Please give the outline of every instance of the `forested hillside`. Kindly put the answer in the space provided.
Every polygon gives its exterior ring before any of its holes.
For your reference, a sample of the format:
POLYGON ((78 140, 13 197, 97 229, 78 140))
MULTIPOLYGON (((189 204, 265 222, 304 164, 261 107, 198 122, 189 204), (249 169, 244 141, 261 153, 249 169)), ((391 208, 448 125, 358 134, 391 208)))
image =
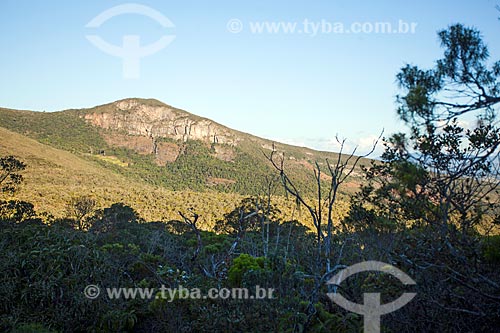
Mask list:
POLYGON ((246 134, 153 100, 127 99, 93 108, 49 113, 0 109, 0 331, 18 332, 386 332, 497 332, 500 325, 500 137, 497 112, 500 101, 500 61, 493 62, 478 30, 457 23, 437 33, 444 53, 429 69, 407 64, 396 75, 398 89, 396 114, 405 128, 400 132, 386 135, 381 160, 370 160, 342 148, 339 155, 271 142, 246 134), (404 304, 397 300, 406 295, 404 304))

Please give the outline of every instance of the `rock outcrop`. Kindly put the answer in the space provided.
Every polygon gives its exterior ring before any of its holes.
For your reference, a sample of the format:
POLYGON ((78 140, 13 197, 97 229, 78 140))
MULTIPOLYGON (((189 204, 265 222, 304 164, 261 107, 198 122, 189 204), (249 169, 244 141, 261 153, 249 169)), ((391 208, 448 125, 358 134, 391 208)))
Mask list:
POLYGON ((84 119, 93 125, 105 129, 109 129, 132 135, 137 135, 152 138, 170 138, 176 140, 186 141, 191 139, 203 141, 209 143, 219 143, 233 145, 237 145, 238 139, 236 135, 229 129, 208 119, 202 118, 159 102, 146 103, 140 100, 132 99, 123 100, 115 102, 110 105, 103 106, 83 115, 84 119))

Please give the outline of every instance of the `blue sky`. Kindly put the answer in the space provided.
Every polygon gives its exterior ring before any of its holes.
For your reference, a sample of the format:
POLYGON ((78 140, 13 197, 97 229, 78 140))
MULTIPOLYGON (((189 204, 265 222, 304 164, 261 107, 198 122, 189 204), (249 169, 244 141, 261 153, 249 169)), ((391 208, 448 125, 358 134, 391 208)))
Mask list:
POLYGON ((0 40, 2 47, 0 54, 0 106, 19 109, 55 111, 70 108, 90 107, 129 97, 154 98, 236 129, 271 139, 327 150, 335 150, 334 137, 338 134, 365 148, 384 127, 386 135, 402 127, 395 115, 394 97, 397 92, 395 75, 406 62, 429 67, 442 54, 435 32, 457 22, 474 26, 482 32, 493 59, 500 59, 500 13, 494 8, 500 1, 413 1, 393 0, 350 1, 346 0, 304 1, 118 1, 0 0, 0 40), (120 45, 123 35, 140 35, 142 45, 153 43, 165 34, 175 35, 173 42, 162 50, 140 60, 140 76, 136 79, 123 78, 121 59, 102 52, 84 37, 95 33, 110 44, 120 45), (316 23, 322 21, 343 25, 348 29, 353 22, 368 23, 389 22, 396 26, 400 20, 418 23, 414 34, 327 33, 309 34, 297 32, 305 20, 316 23), (128 3, 142 4, 160 12, 174 24, 174 28, 166 29, 148 17, 131 14, 116 16, 97 28, 85 27, 93 18, 107 9, 128 3), (251 33, 252 23, 265 22, 295 22, 299 27, 294 33, 251 33), (228 20, 238 19, 242 29, 238 34, 228 31, 228 20))

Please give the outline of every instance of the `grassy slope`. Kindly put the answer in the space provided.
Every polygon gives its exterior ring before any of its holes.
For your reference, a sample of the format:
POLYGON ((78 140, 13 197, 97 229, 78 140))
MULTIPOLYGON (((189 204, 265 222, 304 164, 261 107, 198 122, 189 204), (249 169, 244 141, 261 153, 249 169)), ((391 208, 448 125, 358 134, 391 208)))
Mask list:
MULTIPOLYGON (((178 219, 178 210, 185 211, 191 207, 202 216, 201 221, 207 229, 212 227, 216 221, 235 208, 242 198, 242 195, 213 192, 171 191, 129 178, 102 167, 99 163, 93 162, 71 153, 45 145, 27 137, 0 127, 0 156, 14 155, 27 164, 27 168, 23 173, 25 181, 21 189, 15 198, 32 202, 38 211, 43 211, 59 217, 63 217, 65 204, 72 196, 85 195, 90 195, 96 199, 100 207, 105 207, 115 202, 122 202, 134 208, 148 221, 178 219)), ((281 198, 277 198, 284 213, 283 218, 291 218, 294 204, 281 198)), ((296 212, 294 218, 306 219, 305 213, 300 216, 296 212)))
MULTIPOLYGON (((198 141, 178 142, 186 153, 181 155, 175 162, 170 163, 165 167, 158 167, 152 155, 141 155, 129 149, 109 146, 102 137, 102 129, 91 126, 82 119, 83 115, 89 113, 106 113, 123 112, 115 109, 114 102, 88 109, 70 110, 49 113, 15 110, 0 108, 0 126, 24 135, 51 146, 75 153, 95 153, 84 155, 85 159, 98 162, 102 167, 140 182, 146 182, 153 186, 161 186, 171 190, 214 191, 247 195, 253 195, 262 192, 266 186, 265 181, 277 173, 263 155, 263 151, 269 153, 272 142, 249 134, 229 129, 221 125, 241 140, 234 150, 235 158, 233 162, 223 161, 213 156, 206 144, 198 141), (208 184, 207 179, 228 179, 229 181, 218 185, 208 184), (106 161, 94 154, 103 149, 109 157, 106 161)), ((286 151, 286 168, 303 194, 315 196, 313 172, 314 160, 320 161, 324 176, 328 173, 324 164, 325 157, 335 162, 339 155, 329 152, 321 152, 302 147, 298 147, 277 143, 276 148, 280 151, 286 151)), ((362 180, 355 176, 351 178, 351 182, 340 190, 345 193, 352 193, 362 180)), ((143 104, 153 106, 166 106, 166 104, 155 100, 141 99, 133 99, 143 104)), ((175 109, 173 110, 184 117, 195 119, 203 119, 186 111, 175 109)))
MULTIPOLYGON (((38 211, 46 211, 57 216, 62 216, 64 204, 73 196, 88 194, 96 198, 102 207, 118 201, 126 203, 139 211, 142 216, 149 220, 177 218, 177 210, 184 210, 191 206, 199 210, 204 216, 211 217, 204 208, 203 199, 197 194, 186 191, 180 192, 174 192, 129 179, 104 168, 95 163, 88 161, 66 151, 53 148, 0 127, 0 155, 13 154, 26 163, 28 167, 24 173, 25 183, 15 198, 34 202, 38 211)), ((227 211, 233 208, 238 197, 233 195, 218 194, 221 212, 227 211)))
POLYGON ((103 149, 108 147, 100 135, 97 129, 81 120, 75 112, 37 112, 0 108, 0 126, 35 139, 39 141, 64 150, 73 151, 77 150, 83 152, 88 151, 91 146, 95 149, 103 149))
MULTIPOLYGON (((261 185, 256 183, 272 172, 268 164, 263 161, 260 151, 257 157, 241 151, 234 163, 222 161, 211 155, 208 146, 197 141, 182 143, 188 153, 166 167, 158 167, 151 155, 141 155, 129 149, 109 146, 101 136, 103 130, 92 126, 85 122, 80 116, 88 112, 115 112, 113 106, 109 104, 89 109, 75 110, 69 110, 49 113, 15 110, 0 108, 0 126, 24 135, 51 146, 75 153, 95 153, 101 150, 130 166, 125 168, 112 163, 109 159, 105 161, 98 155, 85 155, 86 159, 100 162, 103 167, 138 181, 144 181, 154 186, 161 186, 171 190, 184 190, 189 189, 195 191, 215 190, 221 192, 228 192, 244 194, 253 194, 258 192, 261 185), (215 186, 207 186, 205 180, 209 177, 235 179, 235 184, 215 186)), ((177 112, 185 114, 194 119, 200 118, 179 109, 177 112)), ((146 104, 155 102, 161 105, 165 104, 152 100, 140 100, 146 104)))
MULTIPOLYGON (((157 166, 151 155, 141 155, 129 149, 109 146, 102 137, 102 130, 86 123, 80 116, 89 112, 115 112, 111 103, 93 108, 49 113, 6 109, 0 107, 0 155, 13 154, 24 160, 30 168, 26 173, 27 184, 18 197, 35 203, 38 209, 61 217, 64 212, 64 204, 74 195, 89 194, 96 198, 102 207, 114 202, 123 202, 138 210, 146 220, 169 220, 178 218, 177 211, 192 207, 202 215, 204 224, 210 227, 227 212, 234 208, 244 195, 262 194, 266 185, 266 180, 278 176, 262 153, 270 153, 271 141, 242 132, 230 130, 241 140, 235 150, 235 160, 231 162, 223 161, 213 156, 208 145, 195 140, 177 144, 184 145, 184 153, 176 161, 164 167, 157 166), (208 178, 232 180, 218 185, 207 184, 208 178), (106 156, 95 154, 102 149, 106 151, 106 156)), ((303 194, 315 196, 313 169, 314 161, 318 160, 323 169, 323 174, 327 173, 324 163, 325 158, 336 161, 338 154, 276 143, 277 150, 286 152, 286 168, 303 194)), ((307 223, 306 216, 294 214, 293 203, 278 198, 284 219, 294 217, 307 223)), ((354 192, 361 181, 359 175, 354 177, 340 189, 345 194, 354 192)), ((142 104, 165 105, 157 100, 141 100, 142 104)), ((196 115, 176 109, 181 115, 198 119, 196 115)), ((281 186, 276 186, 277 194, 283 193, 281 186)), ((339 210, 344 213, 347 208, 342 204, 339 210)), ((325 187, 329 177, 324 177, 325 187)))

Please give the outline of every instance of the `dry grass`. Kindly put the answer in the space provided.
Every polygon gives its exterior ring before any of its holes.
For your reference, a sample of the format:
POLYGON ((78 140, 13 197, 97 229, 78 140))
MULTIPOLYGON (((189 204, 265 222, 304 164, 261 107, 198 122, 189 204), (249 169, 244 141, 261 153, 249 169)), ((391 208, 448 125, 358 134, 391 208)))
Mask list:
MULTIPOLYGON (((205 229, 209 229, 213 227, 216 221, 235 208, 243 197, 242 195, 216 192, 172 191, 150 185, 124 176, 107 169, 92 161, 86 159, 84 155, 78 156, 69 152, 53 148, 19 134, 0 127, 0 156, 14 155, 27 164, 27 169, 22 173, 25 179, 20 190, 13 198, 32 202, 38 212, 47 212, 56 217, 64 217, 66 204, 73 196, 88 195, 93 197, 101 208, 106 207, 116 202, 122 202, 137 210, 142 217, 149 221, 166 221, 179 218, 178 211, 187 211, 188 208, 192 208, 201 215, 201 221, 205 229)), ((286 220, 294 218, 303 221, 307 226, 308 218, 306 212, 297 212, 292 201, 279 197, 275 199, 283 213, 282 218, 286 220)), ((122 163, 118 159, 108 156, 102 156, 107 162, 117 164, 122 163)))
MULTIPOLYGON (((95 158, 105 161, 105 162, 120 166, 121 167, 127 167, 129 166, 128 163, 122 161, 118 158, 115 156, 108 156, 96 155, 92 155, 95 158)), ((88 154, 89 155, 90 157, 90 154, 88 154)))

